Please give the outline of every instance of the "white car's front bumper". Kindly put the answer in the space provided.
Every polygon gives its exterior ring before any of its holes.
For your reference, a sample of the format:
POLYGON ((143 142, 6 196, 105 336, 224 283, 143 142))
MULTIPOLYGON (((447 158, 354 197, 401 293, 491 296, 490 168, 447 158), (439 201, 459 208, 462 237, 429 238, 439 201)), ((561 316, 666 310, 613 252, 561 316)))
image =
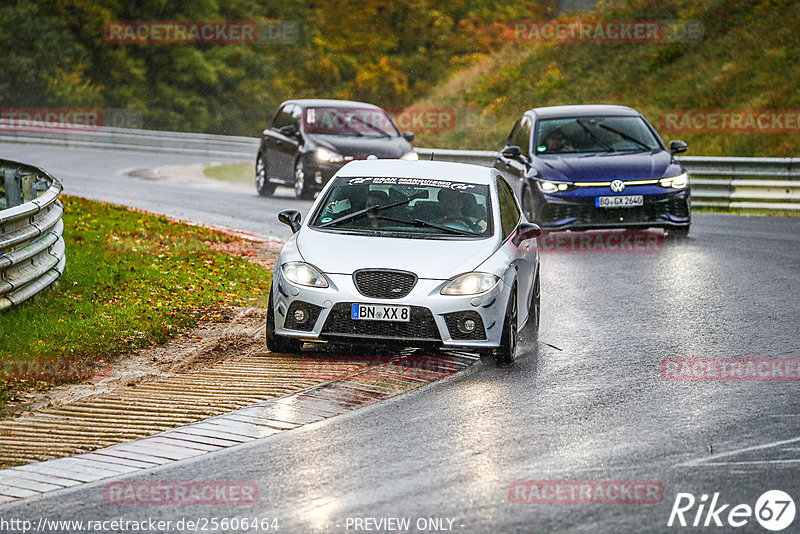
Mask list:
POLYGON ((358 290, 352 275, 336 274, 324 274, 331 283, 326 289, 293 284, 281 275, 281 270, 276 268, 273 281, 274 314, 276 334, 311 341, 320 341, 401 345, 408 346, 432 344, 444 346, 482 349, 498 347, 500 343, 504 317, 511 288, 502 281, 489 291, 477 296, 446 296, 439 293, 446 280, 418 279, 412 290, 405 297, 394 299, 367 298, 358 290), (369 321, 352 319, 350 315, 352 303, 411 306, 411 320, 407 322, 395 321, 369 321), (457 318, 480 318, 475 332, 467 333, 458 330, 457 318), (304 309, 306 318, 301 324, 294 319, 294 312, 299 306, 304 309))

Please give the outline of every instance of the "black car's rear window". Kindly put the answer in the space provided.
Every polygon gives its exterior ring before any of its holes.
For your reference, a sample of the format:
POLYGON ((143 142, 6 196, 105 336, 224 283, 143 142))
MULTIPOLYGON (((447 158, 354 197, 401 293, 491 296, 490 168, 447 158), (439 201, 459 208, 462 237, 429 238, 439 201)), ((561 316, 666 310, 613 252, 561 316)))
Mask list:
POLYGON ((348 107, 311 107, 304 110, 303 118, 305 130, 310 133, 352 136, 385 137, 398 137, 399 133, 389 115, 383 109, 348 107))

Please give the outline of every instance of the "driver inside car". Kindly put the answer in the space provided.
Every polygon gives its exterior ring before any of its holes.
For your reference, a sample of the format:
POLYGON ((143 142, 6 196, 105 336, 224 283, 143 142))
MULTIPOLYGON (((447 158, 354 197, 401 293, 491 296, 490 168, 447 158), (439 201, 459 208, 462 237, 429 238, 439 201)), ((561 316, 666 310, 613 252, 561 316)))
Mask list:
POLYGON ((468 193, 463 193, 449 189, 441 189, 438 194, 439 209, 440 217, 439 224, 453 224, 463 226, 472 231, 482 231, 486 229, 487 224, 485 220, 481 218, 479 213, 480 209, 475 201, 474 196, 468 193))

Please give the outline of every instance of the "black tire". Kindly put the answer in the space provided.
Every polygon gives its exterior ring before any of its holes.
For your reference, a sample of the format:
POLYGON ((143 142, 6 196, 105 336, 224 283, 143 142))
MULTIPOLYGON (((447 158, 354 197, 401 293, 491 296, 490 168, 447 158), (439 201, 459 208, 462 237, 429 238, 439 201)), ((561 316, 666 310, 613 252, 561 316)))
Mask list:
POLYGON ((294 187, 297 198, 308 200, 313 199, 314 193, 308 178, 306 169, 302 159, 298 159, 295 163, 294 174, 294 187))
POLYGON ((278 335, 275 332, 274 313, 273 292, 271 287, 269 297, 266 330, 266 341, 267 347, 271 352, 289 354, 299 354, 302 349, 302 342, 298 340, 278 335))
POLYGON ((684 227, 671 227, 667 229, 667 237, 677 241, 687 240, 690 229, 688 225, 684 227))
POLYGON ((263 197, 270 197, 274 193, 276 186, 275 184, 269 182, 267 176, 267 163, 262 156, 260 152, 257 157, 256 164, 255 182, 258 194, 263 197))
POLYGON ((540 321, 540 312, 541 308, 540 297, 540 275, 538 271, 537 272, 531 297, 529 316, 525 329, 526 337, 534 340, 538 340, 538 336, 540 321), (534 314, 531 318, 530 314, 534 314))
POLYGON ((495 357, 498 365, 505 365, 513 363, 516 358, 517 343, 518 339, 517 324, 518 319, 516 285, 510 295, 503 326, 502 336, 500 345, 495 351, 495 357))
POLYGON ((534 204, 534 199, 530 187, 524 187, 522 195, 522 208, 527 220, 530 222, 536 222, 536 215, 533 208, 534 204))

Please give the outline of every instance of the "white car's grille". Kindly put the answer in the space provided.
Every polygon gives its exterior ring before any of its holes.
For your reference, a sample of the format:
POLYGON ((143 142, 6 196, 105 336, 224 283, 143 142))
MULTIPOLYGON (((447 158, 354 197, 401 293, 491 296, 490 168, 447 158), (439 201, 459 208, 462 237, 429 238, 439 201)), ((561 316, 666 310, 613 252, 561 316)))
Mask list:
POLYGON ((356 287, 361 294, 370 298, 393 299, 401 298, 407 295, 413 288, 417 281, 417 276, 413 273, 405 271, 381 269, 365 269, 354 272, 354 280, 356 287))

